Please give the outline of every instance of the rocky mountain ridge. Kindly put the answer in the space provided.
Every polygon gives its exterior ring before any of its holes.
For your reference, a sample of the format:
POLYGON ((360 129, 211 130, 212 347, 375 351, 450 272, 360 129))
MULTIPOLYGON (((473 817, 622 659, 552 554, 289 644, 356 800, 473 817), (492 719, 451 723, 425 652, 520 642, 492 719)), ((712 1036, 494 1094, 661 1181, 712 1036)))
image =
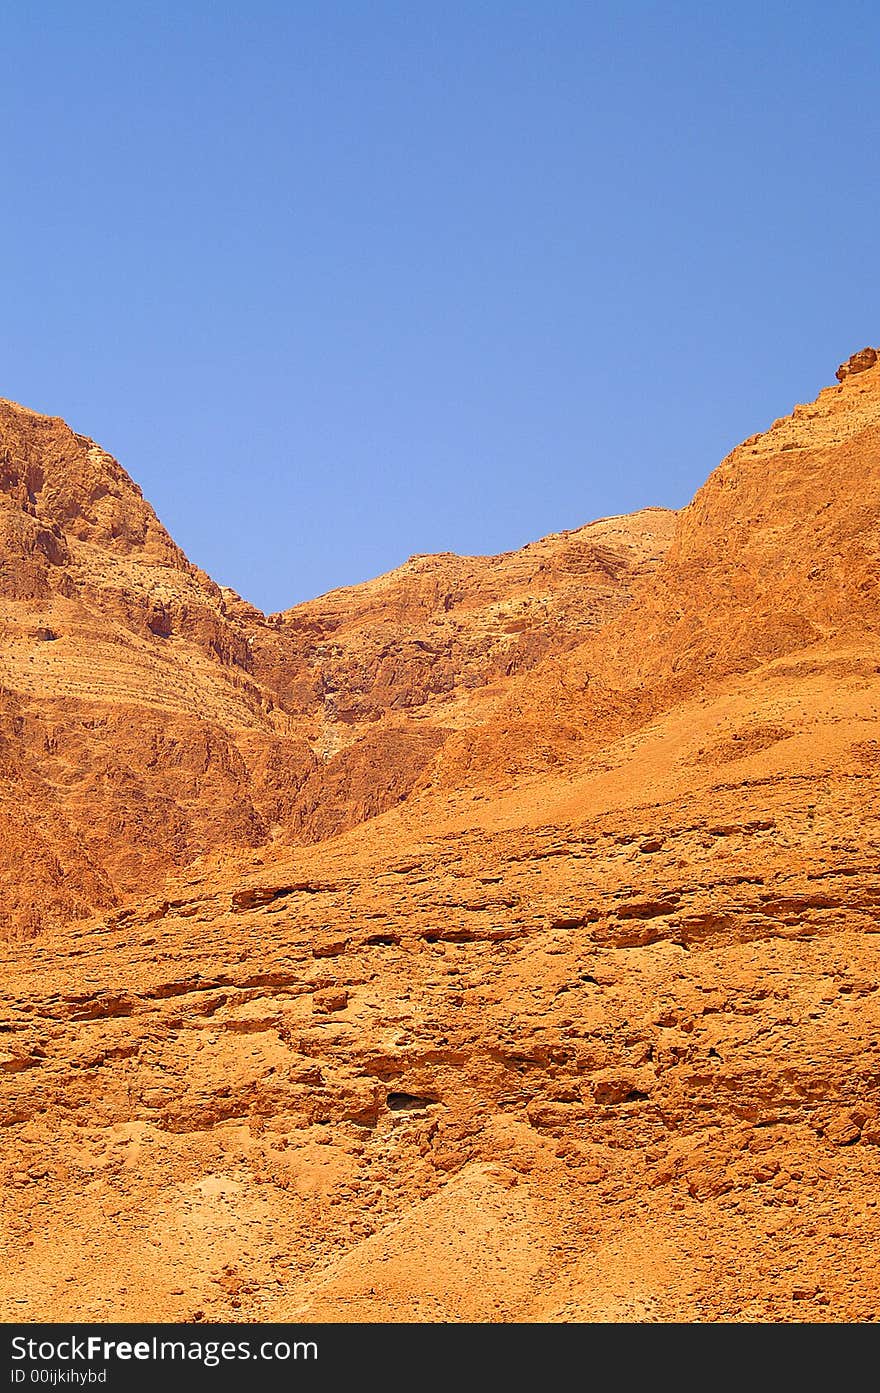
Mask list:
POLYGON ((102 494, 73 526, 19 490, 6 537, 52 535, 30 549, 39 595, 4 595, 4 907, 55 904, 35 935, 5 945, 1 1131, 6 1220, 0 1298, 10 1318, 99 1320, 871 1321, 877 1315, 880 1152, 880 361, 867 349, 839 369, 837 384, 733 451, 676 519, 655 512, 593 525, 499 559, 415 558, 393 575, 266 619, 186 568, 145 515, 139 530, 168 589, 169 634, 151 631, 153 573, 132 569, 125 532, 102 494), (60 864, 66 829, 85 827, 84 779, 127 810, 183 808, 180 856, 159 862, 149 823, 104 823, 95 846, 140 859, 127 892, 107 869, 105 903, 82 877, 97 861, 67 862, 79 902, 65 921, 56 885, 24 880, 18 815, 31 818, 60 864), (39 685, 28 658, 82 643, 81 632, 113 646, 89 696, 39 685), (95 750, 129 720, 142 734, 130 768, 95 750), (212 623, 246 645, 244 664, 209 653, 212 623), (179 745, 143 748, 146 713, 154 708, 179 745), (102 527, 99 565, 82 528, 102 527), (40 802, 49 771, 57 823, 40 802), (237 825, 229 809, 249 806, 256 821, 237 825))
POLYGON ((561 651, 627 603, 635 585, 657 562, 671 536, 671 515, 661 510, 598 523, 498 558, 420 557, 387 576, 268 619, 187 561, 116 460, 60 422, 3 402, 0 411, 0 750, 5 778, 0 800, 0 932, 31 934, 150 887, 161 877, 213 852, 320 839, 392 806, 409 794, 453 728, 478 721, 509 673, 530 669, 548 652, 561 651), (28 849, 28 874, 21 875, 23 847, 28 849))

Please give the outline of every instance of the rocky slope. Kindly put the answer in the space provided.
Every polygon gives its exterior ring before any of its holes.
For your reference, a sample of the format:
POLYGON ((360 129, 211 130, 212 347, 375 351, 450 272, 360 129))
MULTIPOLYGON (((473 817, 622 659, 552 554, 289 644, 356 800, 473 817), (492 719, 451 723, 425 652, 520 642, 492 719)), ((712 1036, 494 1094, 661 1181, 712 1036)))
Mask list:
POLYGON ((2 1131, 7 1227, 0 1284, 5 1317, 385 1320, 872 1320, 877 1309, 880 1152, 880 652, 877 584, 880 364, 866 352, 839 371, 840 384, 734 451, 678 519, 669 549, 617 519, 587 541, 628 557, 629 598, 595 599, 561 558, 589 529, 497 561, 415 560, 396 575, 265 622, 227 596, 220 616, 252 640, 252 681, 291 722, 318 713, 310 738, 333 746, 320 774, 396 720, 443 734, 408 796, 329 840, 293 845, 296 812, 273 841, 177 870, 162 889, 8 947, 4 965, 2 1131), (554 645, 501 673, 504 625, 552 594, 554 645), (402 646, 414 632, 458 674, 416 656, 410 671, 402 646), (270 677, 272 633, 293 655, 270 677), (319 669, 322 707, 306 690, 319 669), (400 651, 390 664, 381 634, 400 651))
POLYGON ((169 872, 211 853, 267 845, 279 839, 314 841, 375 814, 405 798, 457 722, 472 720, 473 697, 510 670, 527 669, 550 647, 560 651, 627 603, 636 583, 655 566, 671 538, 671 515, 659 509, 547 539, 507 558, 416 558, 396 573, 269 620, 187 562, 117 461, 61 422, 0 402, 0 881, 0 934, 30 935, 148 888, 169 872))
POLYGON ((533 673, 511 683, 497 712, 481 729, 463 734, 443 753, 449 785, 481 780, 488 769, 493 787, 501 774, 500 752, 509 773, 543 766, 580 757, 584 743, 591 757, 612 737, 639 728, 683 699, 713 693, 743 675, 797 654, 801 670, 833 660, 871 666, 880 616, 880 370, 867 349, 842 368, 843 381, 733 450, 677 518, 673 543, 660 564, 639 590, 637 605, 560 657, 551 656, 533 673))

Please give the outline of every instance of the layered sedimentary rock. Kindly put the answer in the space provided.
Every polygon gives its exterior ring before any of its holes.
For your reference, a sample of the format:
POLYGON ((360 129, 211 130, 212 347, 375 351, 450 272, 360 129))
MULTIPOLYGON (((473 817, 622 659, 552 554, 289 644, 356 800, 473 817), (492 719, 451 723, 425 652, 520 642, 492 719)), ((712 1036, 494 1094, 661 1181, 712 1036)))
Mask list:
MULTIPOLYGON (((415 558, 393 575, 266 619, 189 567, 141 501, 122 524, 111 492, 61 506, 31 482, 11 502, 4 590, 7 848, 27 845, 29 818, 65 875, 6 872, 20 913, 54 904, 40 936, 8 945, 4 970, 2 1140, 8 1234, 0 1283, 6 1317, 418 1320, 872 1319, 877 1309, 880 1152, 880 592, 880 364, 859 353, 821 395, 734 450, 676 520, 655 511, 584 528, 499 559, 415 558), (123 809, 136 779, 180 809, 190 841, 163 862, 150 837, 108 820, 87 844, 80 780, 100 782, 123 809), (179 760, 158 746, 128 776, 105 747, 116 662, 129 721, 179 711, 179 760), (87 697, 27 671, 64 645, 113 646, 87 697), (45 734, 77 722, 77 743, 49 749, 45 734), (149 627, 160 580, 169 633, 149 627), (209 726, 228 755, 204 754, 209 726)), ((53 450, 94 450, 57 424, 26 418, 53 450)))
POLYGON ((672 515, 658 509, 548 539, 505 558, 415 558, 397 573, 268 619, 187 561, 116 460, 61 422, 0 402, 0 756, 4 777, 0 800, 0 933, 29 935, 151 887, 159 877, 208 855, 288 840, 313 841, 381 812, 407 796, 457 722, 473 720, 474 696, 512 671, 532 667, 548 649, 562 649, 627 603, 635 583, 655 566, 670 540, 672 515))

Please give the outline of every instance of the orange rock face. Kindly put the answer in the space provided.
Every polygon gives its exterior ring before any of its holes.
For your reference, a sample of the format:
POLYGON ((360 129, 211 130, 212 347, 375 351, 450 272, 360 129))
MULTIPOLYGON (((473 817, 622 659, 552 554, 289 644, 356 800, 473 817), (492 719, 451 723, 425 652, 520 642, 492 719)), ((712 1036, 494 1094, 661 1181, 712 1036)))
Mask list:
POLYGON ((848 376, 859 373, 875 366, 879 356, 877 350, 871 347, 866 348, 852 355, 845 363, 840 365, 836 373, 837 380, 842 383, 848 376))
POLYGON ((453 729, 477 723, 511 672, 530 670, 550 651, 564 651, 627 604, 634 585, 655 567, 671 540, 672 514, 660 509, 584 527, 498 558, 415 558, 393 574, 268 619, 188 563, 118 463, 62 423, 0 402, 0 759, 5 777, 0 798, 0 934, 27 937, 155 886, 157 879, 210 853, 320 839, 381 812, 407 797, 453 729))
POLYGON ((838 371, 839 383, 733 451, 679 516, 656 510, 600 522, 497 558, 416 557, 391 575, 267 618, 190 566, 115 460, 58 421, 0 406, 0 911, 5 932, 2 1139, 7 1242, 0 1284, 4 1318, 322 1320, 862 1320, 878 1303, 880 809, 880 360, 867 349, 838 371))

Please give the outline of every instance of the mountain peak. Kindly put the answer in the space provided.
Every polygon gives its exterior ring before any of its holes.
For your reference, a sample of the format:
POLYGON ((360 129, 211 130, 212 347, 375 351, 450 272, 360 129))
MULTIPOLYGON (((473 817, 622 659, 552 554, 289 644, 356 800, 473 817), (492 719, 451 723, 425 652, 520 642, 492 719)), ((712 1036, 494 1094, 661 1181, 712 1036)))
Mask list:
POLYGON ((91 439, 75 432, 63 419, 41 414, 0 398, 0 496, 5 495, 14 509, 72 539, 97 544, 120 554, 136 550, 173 565, 182 565, 182 556, 136 484, 113 456, 91 439))

